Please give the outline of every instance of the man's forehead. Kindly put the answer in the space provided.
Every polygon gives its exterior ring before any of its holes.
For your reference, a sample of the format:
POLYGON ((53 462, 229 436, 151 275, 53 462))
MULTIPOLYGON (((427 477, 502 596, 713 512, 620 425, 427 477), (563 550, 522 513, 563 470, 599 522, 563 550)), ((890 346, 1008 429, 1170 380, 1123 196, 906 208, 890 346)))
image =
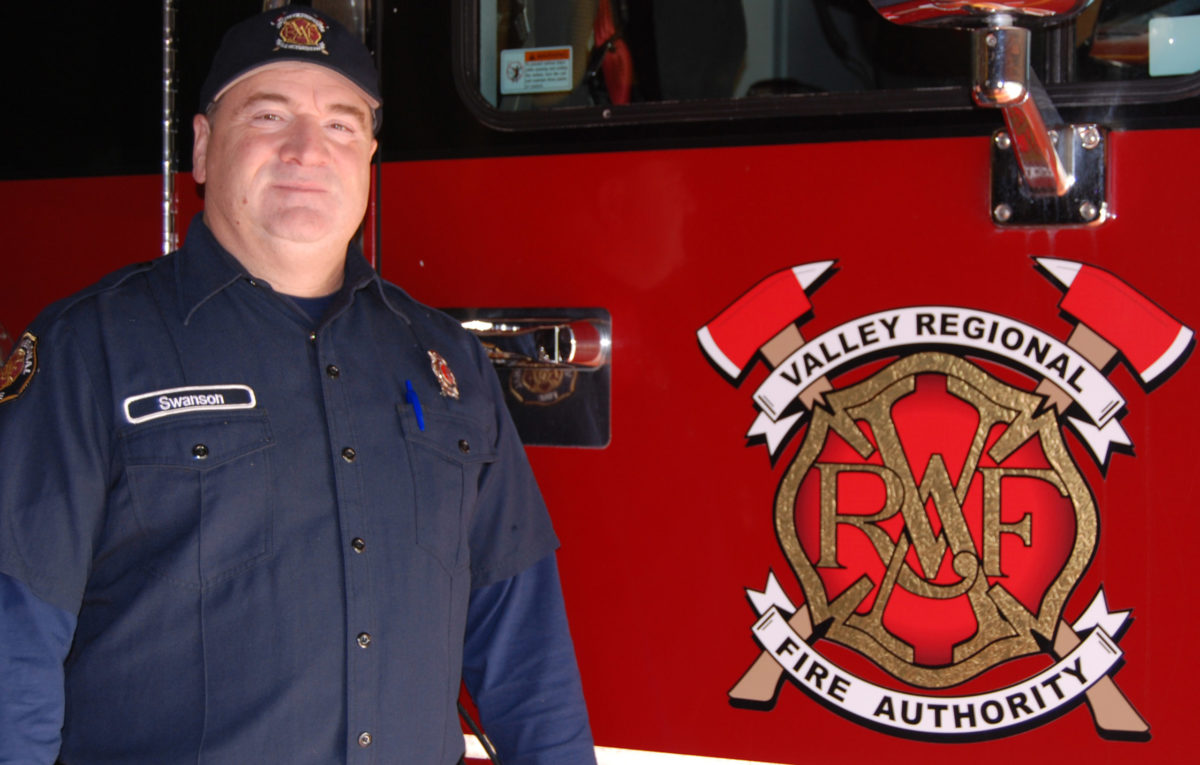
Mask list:
POLYGON ((308 91, 311 87, 338 88, 346 90, 344 96, 338 94, 335 101, 343 106, 361 107, 364 114, 368 119, 379 104, 347 77, 328 67, 304 62, 280 61, 266 64, 248 71, 231 81, 214 99, 214 107, 231 96, 236 100, 247 100, 267 94, 290 99, 308 91))

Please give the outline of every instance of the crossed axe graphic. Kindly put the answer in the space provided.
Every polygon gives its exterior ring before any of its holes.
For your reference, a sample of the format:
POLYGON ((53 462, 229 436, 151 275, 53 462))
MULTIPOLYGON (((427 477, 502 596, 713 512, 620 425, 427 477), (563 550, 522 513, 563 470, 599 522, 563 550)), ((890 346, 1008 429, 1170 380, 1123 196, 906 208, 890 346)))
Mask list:
MULTIPOLYGON (((1167 378, 1186 359, 1194 345, 1194 332, 1133 287, 1108 271, 1078 262, 1043 257, 1034 259, 1039 269, 1065 291, 1058 307, 1077 321, 1066 343, 1101 371, 1110 372, 1119 353, 1136 374, 1144 389, 1151 390, 1167 378)), ((1066 417, 1066 421, 1086 441, 1103 468, 1107 466, 1108 443, 1133 446, 1113 418, 1112 427, 1099 430, 1075 418, 1066 417)), ((1046 405, 1055 408, 1059 415, 1064 415, 1071 402, 1069 396, 1050 380, 1044 378, 1034 391, 1046 397, 1046 405)))
MULTIPOLYGON (((1135 372, 1146 390, 1154 388, 1185 360, 1194 345, 1193 332, 1127 283, 1107 271, 1087 264, 1051 258, 1034 258, 1038 268, 1065 291, 1059 309, 1076 320, 1067 344, 1095 367, 1108 373, 1119 352, 1135 372)), ((763 279, 697 331, 703 353, 731 383, 737 385, 759 356, 773 369, 805 345, 797 323, 807 320, 813 308, 809 296, 830 274, 835 261, 821 261, 782 270, 763 279)), ((1150 728, 1107 675, 1087 691, 1088 704, 1100 732, 1117 737, 1145 736, 1150 728)), ((772 706, 782 681, 782 670, 765 650, 729 693, 735 703, 764 707, 772 706)), ((766 434, 771 453, 775 453, 781 433, 799 426, 802 417, 833 387, 823 376, 804 389, 799 396, 803 407, 784 429, 760 429, 758 420, 746 436, 766 434)), ((1073 418, 1067 418, 1105 467, 1110 443, 1130 444, 1114 418, 1108 433, 1073 418)), ((1061 417, 1070 406, 1073 399, 1050 379, 1044 377, 1036 389, 1061 417)), ((861 579, 832 605, 836 616, 846 617, 870 590, 869 580, 861 579)), ((1061 618, 1055 631, 1051 652, 1060 658, 1080 643, 1078 634, 1061 618)), ((787 621, 802 638, 811 641, 816 633, 808 608, 802 604, 787 621)))

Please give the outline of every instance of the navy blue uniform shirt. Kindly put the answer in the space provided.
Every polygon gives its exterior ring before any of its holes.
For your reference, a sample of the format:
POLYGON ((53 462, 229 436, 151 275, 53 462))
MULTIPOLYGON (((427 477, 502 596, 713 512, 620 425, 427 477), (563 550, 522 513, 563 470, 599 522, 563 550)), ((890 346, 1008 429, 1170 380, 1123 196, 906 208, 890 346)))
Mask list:
MULTIPOLYGON (((468 685, 478 685, 482 712, 517 718, 515 740, 552 762, 591 762, 591 742, 551 557, 557 541, 488 360, 479 343, 450 319, 383 282, 352 247, 342 287, 317 328, 291 300, 249 277, 197 217, 180 252, 122 271, 46 311, 30 328, 37 368, 18 397, 0 403, 0 576, 0 616, 33 601, 65 617, 42 622, 47 633, 70 633, 70 615, 78 615, 64 677, 63 763, 452 763, 463 751, 456 708, 466 636, 468 685), (546 621, 504 616, 504 604, 527 591, 557 604, 546 621), (554 666, 539 680, 537 667, 519 667, 525 686, 503 675, 541 640, 554 666), (503 658, 488 668, 484 644, 501 645, 503 658), (487 596, 467 626, 471 591, 487 596), (562 709, 531 726, 520 724, 555 707, 562 709)), ((0 664, 44 668, 11 652, 0 664)), ((0 722, 22 714, 9 697, 0 722)), ((545 614, 525 597, 525 616, 545 614)))

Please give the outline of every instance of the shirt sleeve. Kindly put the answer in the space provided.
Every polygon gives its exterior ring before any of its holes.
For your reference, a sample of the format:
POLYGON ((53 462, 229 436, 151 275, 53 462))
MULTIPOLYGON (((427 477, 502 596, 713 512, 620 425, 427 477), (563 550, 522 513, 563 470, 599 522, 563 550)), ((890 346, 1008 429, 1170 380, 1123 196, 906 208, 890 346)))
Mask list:
POLYGON ((73 615, 40 599, 18 580, 0 573, 0 679, 0 763, 26 763, 34 765, 49 765, 55 762, 60 748, 65 699, 63 664, 71 643, 76 621, 73 615))
POLYGON ((112 476, 112 424, 96 402, 112 400, 110 391, 97 392, 93 385, 94 358, 104 343, 78 340, 66 322, 48 321, 42 328, 40 316, 33 331, 22 336, 30 340, 25 361, 30 371, 23 391, 0 401, 0 571, 25 584, 36 597, 60 609, 77 614, 83 598, 95 550, 101 536, 112 476))
POLYGON ((71 333, 55 325, 40 327, 40 318, 33 331, 24 334, 24 383, 0 402, 0 763, 54 763, 60 748, 65 709, 65 660, 70 648, 95 543, 103 517, 108 479, 109 450, 108 427, 96 403, 86 363, 71 333))
POLYGON ((546 505, 538 487, 525 451, 505 403, 499 379, 479 341, 471 336, 476 366, 474 372, 485 388, 494 430, 495 460, 484 467, 479 484, 469 536, 472 587, 476 589, 505 580, 527 569, 557 548, 558 543, 546 505))
POLYGON ((464 681, 479 710, 483 726, 505 765, 595 765, 595 754, 582 688, 568 627, 555 556, 552 552, 530 567, 510 578, 473 590, 469 606, 463 668, 464 681))

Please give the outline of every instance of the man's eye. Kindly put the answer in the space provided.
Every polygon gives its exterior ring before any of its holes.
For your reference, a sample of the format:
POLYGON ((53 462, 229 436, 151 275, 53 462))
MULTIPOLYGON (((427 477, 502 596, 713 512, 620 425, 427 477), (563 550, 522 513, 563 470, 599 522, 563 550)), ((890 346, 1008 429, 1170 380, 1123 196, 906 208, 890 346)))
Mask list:
POLYGON ((270 122, 279 121, 283 118, 279 114, 273 113, 261 113, 263 114, 256 115, 255 119, 262 121, 268 121, 270 122))
POLYGON ((353 132, 353 127, 345 123, 336 122, 330 124, 330 127, 336 130, 346 132, 353 132))

